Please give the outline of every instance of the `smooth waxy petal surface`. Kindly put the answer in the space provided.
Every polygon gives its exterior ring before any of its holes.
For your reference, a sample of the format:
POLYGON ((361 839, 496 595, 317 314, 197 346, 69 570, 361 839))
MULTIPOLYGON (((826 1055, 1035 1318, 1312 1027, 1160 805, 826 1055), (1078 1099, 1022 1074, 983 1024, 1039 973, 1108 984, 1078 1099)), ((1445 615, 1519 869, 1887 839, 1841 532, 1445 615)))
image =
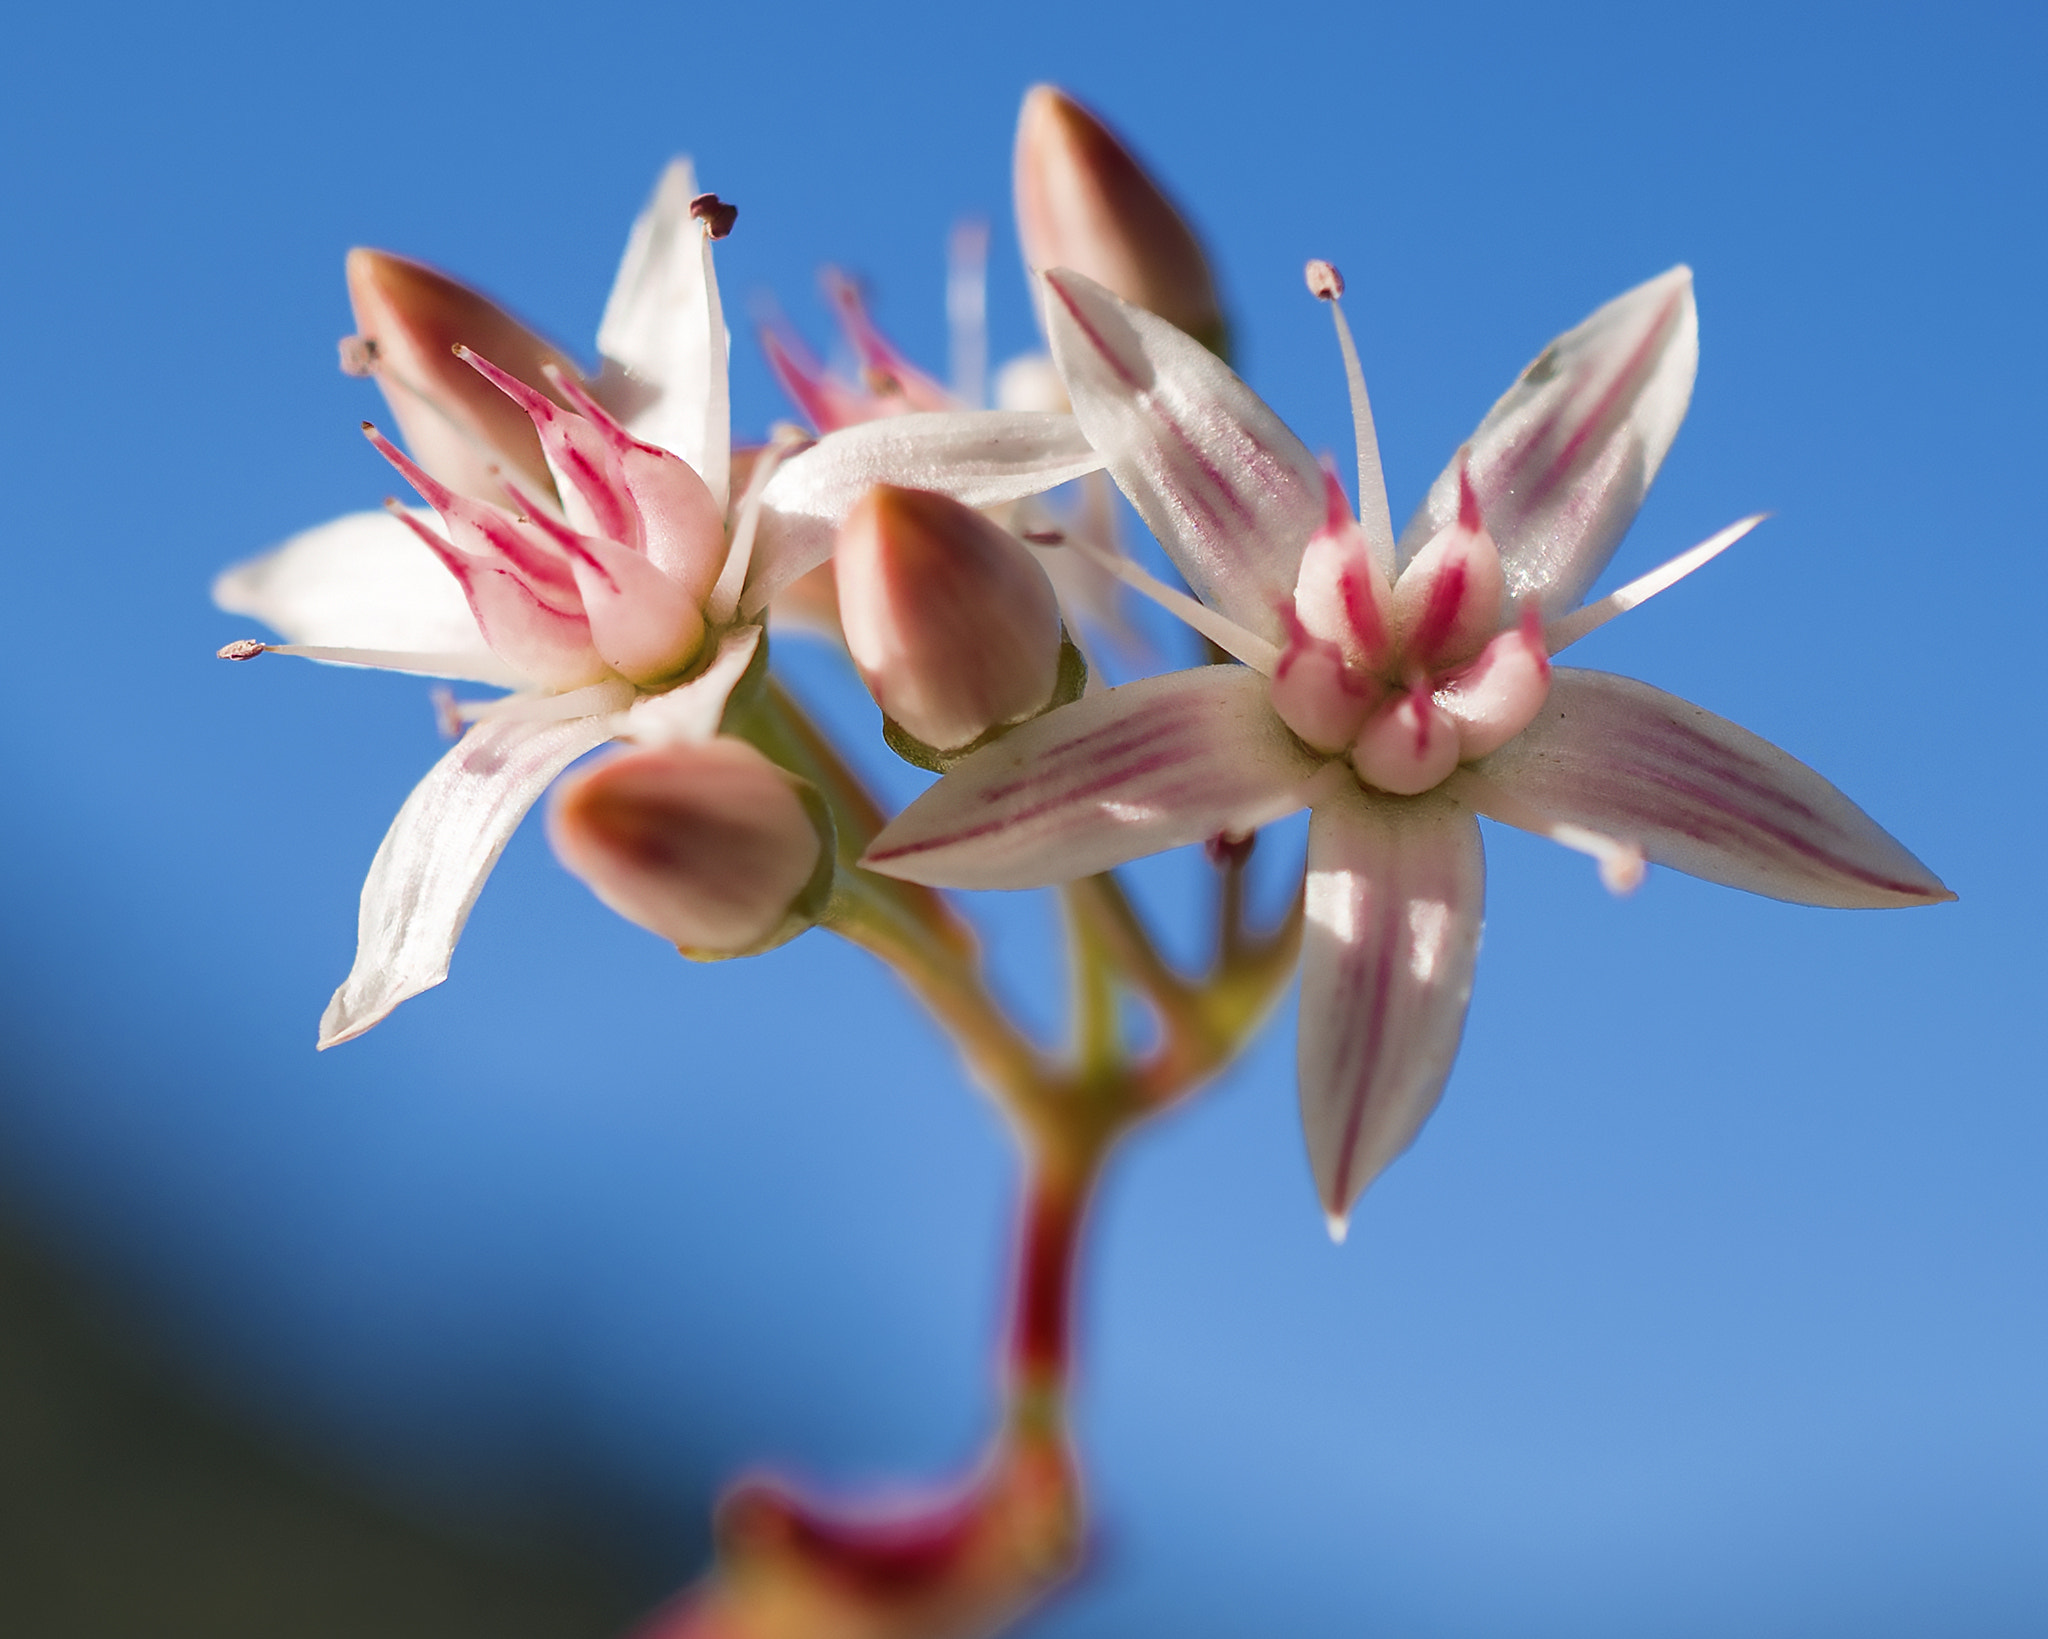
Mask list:
POLYGON ((861 497, 879 483, 935 491, 978 509, 1008 504, 1101 468, 1102 462, 1073 416, 1038 412, 946 412, 905 415, 842 429, 783 461, 766 487, 742 612, 755 615, 785 586, 830 556, 838 527, 861 497))
POLYGON ((359 1036, 388 1015, 399 1003, 441 982, 470 909, 509 838, 534 800, 569 763, 611 736, 611 717, 590 716, 567 720, 486 722, 470 730, 423 779, 400 809, 372 862, 360 901, 357 960, 321 1020, 319 1046, 325 1048, 359 1036))
POLYGON ((295 644, 425 653, 443 658, 432 673, 516 687, 522 679, 484 641, 459 583, 403 522, 385 511, 350 514, 299 534, 274 551, 228 569, 213 584, 214 602, 224 610, 258 619, 295 644))
POLYGON ((594 391, 602 403, 636 437, 675 453, 702 477, 722 512, 727 502, 730 435, 726 337, 708 239, 689 207, 698 190, 690 161, 673 159, 634 227, 599 328, 598 345, 605 367, 594 391))
POLYGON ((491 467, 500 465, 537 490, 552 491, 549 474, 536 434, 519 409, 468 369, 453 353, 458 346, 476 350, 534 389, 542 389, 549 365, 575 375, 575 364, 566 354, 486 297, 426 265, 378 251, 357 248, 348 255, 346 273, 365 368, 375 377, 414 456, 431 474, 465 494, 489 494, 493 486, 491 467))
POLYGON ((1022 888, 1070 880, 1155 852, 1225 833, 1245 833, 1306 804, 1311 784, 1327 762, 1301 749, 1269 707, 1267 680, 1243 667, 1217 666, 1159 676, 1092 695, 1024 725, 963 761, 893 821, 876 840, 863 863, 876 870, 915 881, 966 888, 1022 888))
MULTIPOLYGON (((1468 445, 1470 480, 1486 525, 1500 549, 1510 600, 1535 597, 1551 617, 1577 604, 1604 568, 1641 504, 1688 407, 1697 363, 1698 333, 1690 270, 1680 266, 1626 293, 1550 344, 1491 410, 1468 445)), ((1461 453, 1439 477, 1398 543, 1404 563, 1459 515, 1461 453)))
POLYGON ((1784 900, 1826 906, 1872 908, 1941 901, 1953 897, 1932 873, 1831 783, 1774 745, 1710 712, 1641 682, 1605 673, 1559 668, 1553 671, 1548 703, 1530 726, 1477 768, 1533 811, 1637 844, 1650 859, 1711 881, 1784 900))
POLYGON ((1199 598, 1234 621, 1275 644, 1285 637, 1274 609, 1292 597, 1305 546, 1326 517, 1324 477, 1306 448, 1231 370, 1193 338, 1072 271, 1058 270, 1043 278, 1047 333, 1077 418, 1118 483, 1199 598))
POLYGON ((738 954, 758 945, 777 930, 816 871, 823 843, 791 777, 745 741, 720 737, 699 743, 625 751, 562 783, 548 817, 548 834, 557 855, 610 909, 692 953, 738 954))
POLYGON ((1483 913, 1484 865, 1477 823, 1470 813, 1439 797, 1388 802, 1346 787, 1317 802, 1310 827, 1298 1051, 1300 1105, 1313 1172, 1322 1202, 1337 1231, 1360 1192, 1409 1145, 1437 1102, 1457 1051, 1470 994, 1483 913))

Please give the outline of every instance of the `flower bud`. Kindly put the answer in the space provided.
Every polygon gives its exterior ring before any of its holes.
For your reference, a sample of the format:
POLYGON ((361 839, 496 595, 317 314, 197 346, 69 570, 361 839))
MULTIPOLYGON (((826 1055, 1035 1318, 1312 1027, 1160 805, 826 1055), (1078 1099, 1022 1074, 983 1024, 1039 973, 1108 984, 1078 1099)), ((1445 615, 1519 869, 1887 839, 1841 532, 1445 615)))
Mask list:
POLYGON ((799 782, 744 740, 723 738, 626 751, 559 785, 549 814, 548 833, 558 858, 610 908, 696 957, 748 955, 792 936, 816 918, 830 885, 829 822, 799 782))
POLYGON ((886 717, 913 739, 942 753, 965 747, 996 727, 1024 720, 1049 707, 1060 680, 1062 631, 1057 599, 1043 569, 1019 541, 978 512, 939 494, 884 485, 874 488, 856 505, 841 528, 834 560, 841 622, 850 656, 886 717))
POLYGON ((579 376, 572 360, 487 298, 424 264, 362 247, 349 252, 345 270, 358 333, 343 344, 346 365, 376 378, 411 450, 422 467, 461 494, 484 497, 498 492, 494 464, 528 486, 551 496, 555 487, 532 422, 521 408, 452 351, 462 345, 560 403, 545 378, 548 363, 579 376))
POLYGON ((1123 299, 1149 310, 1220 352, 1224 339, 1224 322, 1206 258, 1193 231, 1129 151, 1095 116, 1052 86, 1041 84, 1026 92, 1016 137, 1014 186, 1019 232, 1027 265, 1035 272, 1064 266, 1092 278, 1123 299))

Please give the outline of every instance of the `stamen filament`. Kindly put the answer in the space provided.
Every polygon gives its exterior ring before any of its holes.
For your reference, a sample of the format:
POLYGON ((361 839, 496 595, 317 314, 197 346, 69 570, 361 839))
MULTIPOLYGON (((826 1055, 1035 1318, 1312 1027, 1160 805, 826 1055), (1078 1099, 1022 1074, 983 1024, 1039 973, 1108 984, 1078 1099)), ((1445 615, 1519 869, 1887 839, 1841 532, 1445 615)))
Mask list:
POLYGON ((1640 886, 1646 871, 1646 857, 1641 846, 1570 821, 1505 789, 1502 785, 1470 768, 1459 768, 1443 785, 1444 792, 1489 818, 1547 838, 1595 860, 1603 886, 1617 896, 1626 896, 1640 886))
POLYGON ((453 704, 453 712, 465 722, 512 720, 526 722, 555 721, 621 712, 638 697, 638 690, 624 679, 612 678, 554 695, 519 693, 487 701, 458 701, 453 704))
POLYGON ((1743 538, 1769 516, 1760 513, 1741 520, 1596 602, 1567 613, 1545 626, 1544 641, 1552 656, 1619 615, 1639 605, 1679 581, 1743 538))
POLYGON ((952 392, 966 408, 978 409, 985 406, 988 354, 986 323, 986 272, 989 225, 978 217, 957 222, 949 238, 946 307, 949 330, 949 373, 952 392))
POLYGON ((803 441, 800 433, 780 429, 756 459, 737 512, 737 519, 725 563, 711 593, 706 610, 708 621, 715 627, 729 625, 738 612, 748 572, 765 489, 782 460, 803 441))
POLYGON ((1371 407, 1356 346, 1337 294, 1324 298, 1332 313, 1347 376, 1357 450, 1357 517, 1376 565, 1391 585, 1397 574, 1396 545, 1371 407))
POLYGON ((1185 593, 1160 582, 1128 558, 1108 552, 1080 535, 1067 535, 1065 545, 1153 601, 1253 669, 1270 677, 1277 668, 1281 652, 1276 645, 1244 628, 1185 593))
POLYGON ((418 675, 456 678, 466 681, 517 688, 527 681, 507 668, 493 668, 487 655, 454 651, 410 651, 336 646, 256 643, 247 640, 229 647, 240 651, 225 658, 245 659, 264 652, 336 664, 394 671, 418 675))

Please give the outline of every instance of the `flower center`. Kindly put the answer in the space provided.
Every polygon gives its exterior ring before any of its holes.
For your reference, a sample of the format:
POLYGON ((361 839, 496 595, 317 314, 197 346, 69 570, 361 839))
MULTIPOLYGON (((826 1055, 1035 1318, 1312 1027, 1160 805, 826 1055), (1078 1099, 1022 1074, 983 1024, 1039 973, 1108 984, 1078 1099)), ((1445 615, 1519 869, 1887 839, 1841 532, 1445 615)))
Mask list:
POLYGON ((1379 570, 1334 478, 1329 478, 1329 515, 1305 552, 1292 603, 1279 611, 1289 635, 1272 678, 1273 708, 1299 739, 1333 756, 1346 756, 1363 784, 1393 795, 1416 795, 1436 787, 1460 764, 1496 750, 1533 721, 1547 697, 1551 667, 1534 606, 1508 619, 1498 550, 1483 525, 1471 487, 1461 479, 1460 516, 1423 547, 1391 584, 1379 570))

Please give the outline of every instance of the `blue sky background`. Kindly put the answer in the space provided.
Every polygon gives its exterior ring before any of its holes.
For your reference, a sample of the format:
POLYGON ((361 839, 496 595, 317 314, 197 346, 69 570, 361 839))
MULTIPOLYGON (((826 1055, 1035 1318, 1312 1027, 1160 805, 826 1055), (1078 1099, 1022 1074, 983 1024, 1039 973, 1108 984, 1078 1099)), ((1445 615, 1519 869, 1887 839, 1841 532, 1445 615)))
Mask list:
MULTIPOLYGON (((2048 1625, 2048 1087, 2042 1069, 2043 149, 2041 12, 2014 6, 895 8, 41 6, 14 20, 0 134, 8 352, 8 801, 0 805, 0 1185, 5 1211, 107 1292, 207 1395, 406 1505, 488 1525, 581 1517, 657 1588, 690 1570, 719 1477, 761 1459, 839 1482, 939 1475, 977 1449, 1011 1166, 1000 1129, 884 974, 819 936, 757 962, 691 969, 603 911, 522 833, 473 918, 451 981, 358 1043, 316 1057, 313 1023, 347 964, 362 869, 438 742, 418 683, 295 665, 219 666, 211 650, 247 628, 207 605, 214 570, 390 488, 355 429, 375 391, 336 372, 345 248, 367 242, 440 262, 585 351, 629 221, 667 155, 684 149, 743 214, 720 264, 730 313, 767 289, 822 338, 812 270, 830 259, 866 274, 898 339, 937 364, 945 230, 964 211, 993 217, 996 356, 1031 340, 1007 203, 1010 127, 1024 86, 1051 77, 1097 105, 1152 159, 1213 243, 1253 384, 1318 448, 1349 438, 1339 360, 1299 269, 1314 254, 1344 268, 1400 513, 1525 360, 1602 300, 1681 259, 1696 268, 1704 350, 1693 412, 1614 574, 1635 573, 1751 509, 1776 515, 1752 540, 1582 651, 1723 712, 1816 764, 1947 877, 1959 905, 1863 915, 1786 908, 1664 873, 1616 903, 1577 856, 1493 831, 1488 936, 1465 1049, 1441 1112, 1332 1249, 1300 1153, 1285 1018, 1237 1073, 1124 1157, 1105 1202, 1088 1286, 1082 1423, 1101 1513, 1097 1567, 1034 1631, 1054 1637, 1338 1630, 1413 1639, 1521 1636, 2038 1634, 2048 1625)), ((1043 912, 1017 903, 994 921, 1008 973, 1050 959, 1043 912)), ((741 337, 735 417, 756 432, 787 410, 741 337)), ((1171 921, 1200 873, 1167 859, 1142 880, 1171 921)), ((790 655, 805 687, 842 688, 829 662, 790 655)))

